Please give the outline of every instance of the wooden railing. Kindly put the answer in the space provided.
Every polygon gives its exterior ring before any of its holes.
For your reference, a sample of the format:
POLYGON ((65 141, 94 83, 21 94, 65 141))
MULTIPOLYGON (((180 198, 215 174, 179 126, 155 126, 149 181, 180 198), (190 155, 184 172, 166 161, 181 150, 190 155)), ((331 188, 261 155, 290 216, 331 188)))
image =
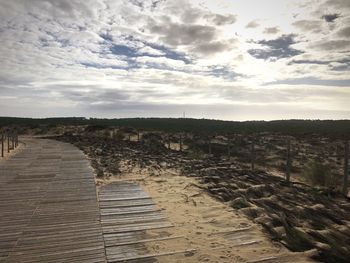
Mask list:
POLYGON ((5 156, 5 152, 10 153, 11 150, 13 150, 18 147, 18 135, 17 131, 13 130, 9 130, 1 132, 0 131, 1 147, 1 157, 3 157, 5 156))

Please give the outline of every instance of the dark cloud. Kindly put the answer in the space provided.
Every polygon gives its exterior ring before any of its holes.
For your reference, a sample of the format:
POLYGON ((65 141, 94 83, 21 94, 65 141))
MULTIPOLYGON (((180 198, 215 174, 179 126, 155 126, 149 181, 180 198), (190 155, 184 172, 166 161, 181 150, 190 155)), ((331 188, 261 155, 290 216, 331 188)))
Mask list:
POLYGON ((258 59, 270 60, 272 61, 278 59, 286 58, 298 55, 302 53, 303 52, 293 49, 288 49, 285 48, 281 49, 271 49, 267 50, 261 49, 252 49, 248 50, 248 53, 252 56, 258 59))
MULTIPOLYGON (((94 85, 83 85, 61 84, 53 84, 51 85, 47 85, 41 89, 44 91, 54 90, 59 93, 64 97, 72 101, 82 104, 89 104, 117 103, 124 101, 128 101, 131 97, 130 90, 126 89, 106 89, 102 86, 98 84, 94 85)), ((46 96, 50 96, 47 93, 46 96)))
POLYGON ((349 50, 350 48, 350 40, 327 40, 325 41, 319 41, 310 45, 312 48, 316 48, 316 49, 328 51, 331 50, 340 50, 338 51, 349 50))
POLYGON ((116 89, 112 90, 94 90, 90 95, 90 97, 94 102, 99 101, 106 102, 110 102, 125 101, 129 100, 131 97, 131 95, 127 89, 119 90, 114 90, 116 89))
POLYGON ((340 29, 337 33, 337 35, 341 37, 350 38, 350 26, 348 27, 347 27, 340 29))
POLYGON ((6 75, 0 72, 0 91, 5 87, 11 87, 20 86, 24 87, 24 86, 28 85, 35 80, 33 77, 24 76, 8 75, 6 73, 6 75))
POLYGON ((280 37, 276 39, 272 40, 264 40, 258 41, 258 44, 264 45, 269 47, 272 49, 280 49, 289 48, 290 46, 291 45, 297 43, 294 39, 295 39, 295 35, 294 34, 291 34, 287 35, 283 35, 280 37))
POLYGON ((331 69, 335 71, 349 71, 350 69, 350 63, 346 64, 344 64, 331 66, 331 69))
POLYGON ((74 18, 78 19, 82 16, 88 18, 96 18, 96 12, 90 7, 93 6, 96 8, 99 7, 99 8, 103 6, 102 4, 97 2, 93 0, 82 1, 76 0, 45 0, 41 1, 35 0, 27 0, 25 1, 19 1, 31 9, 37 8, 39 9, 34 11, 40 10, 41 12, 46 11, 54 17, 63 17, 74 18))
POLYGON ((148 1, 144 0, 129 0, 128 2, 133 5, 137 7, 142 11, 146 10, 146 9, 154 11, 159 5, 162 5, 160 4, 166 0, 152 0, 148 1))
POLYGON ((216 26, 211 26, 195 24, 185 24, 169 22, 168 24, 158 24, 153 21, 149 27, 151 33, 158 35, 162 42, 173 47, 182 46, 187 46, 190 50, 203 55, 209 55, 224 51, 231 48, 231 41, 217 41, 218 36, 218 32, 216 26))
POLYGON ((263 40, 256 42, 256 43, 261 45, 265 47, 264 49, 252 49, 248 50, 248 53, 254 57, 260 59, 266 59, 264 60, 271 59, 273 60, 278 59, 292 57, 300 54, 304 52, 300 51, 293 48, 290 46, 298 42, 294 41, 295 35, 291 34, 289 35, 283 35, 280 37, 276 39, 272 40, 263 40))
POLYGON ((232 14, 220 14, 212 12, 210 10, 200 7, 194 7, 191 1, 185 1, 187 0, 181 1, 168 1, 166 9, 171 11, 171 13, 176 14, 180 16, 180 22, 187 24, 192 24, 196 23, 200 20, 208 22, 209 25, 221 26, 236 23, 236 15, 232 14))
POLYGON ((131 4, 132 4, 138 7, 143 8, 144 6, 144 1, 140 0, 129 0, 131 4))
POLYGON ((282 80, 273 82, 266 83, 263 85, 277 85, 281 84, 294 85, 311 85, 328 86, 349 87, 350 87, 350 79, 344 79, 340 80, 332 79, 321 79, 313 77, 306 77, 304 78, 298 78, 282 80))
POLYGON ((322 16, 323 19, 327 22, 331 23, 335 21, 336 19, 340 17, 340 14, 334 13, 336 14, 327 14, 322 16))
POLYGON ((196 45, 193 50, 194 51, 201 54, 208 55, 209 55, 221 52, 229 49, 230 48, 230 44, 226 42, 220 41, 214 41, 212 42, 204 43, 196 45))
POLYGON ((162 40, 167 44, 174 46, 183 45, 190 45, 194 43, 203 42, 207 42, 211 41, 217 37, 216 27, 194 24, 189 24, 171 23, 168 24, 160 24, 150 25, 150 29, 151 33, 160 35, 162 40))
MULTIPOLYGON (((189 7, 182 10, 182 13, 183 12, 181 16, 181 21, 185 23, 189 23, 189 24, 197 22, 199 19, 203 17, 203 12, 202 10, 198 8, 193 8, 189 7)), ((181 11, 181 10, 177 10, 177 8, 176 7, 175 12, 177 12, 181 11)))
POLYGON ((325 65, 329 64, 333 62, 340 63, 350 63, 350 59, 331 60, 310 60, 304 59, 306 60, 293 60, 288 63, 288 65, 295 64, 312 64, 325 65))
POLYGON ((325 3, 326 8, 328 6, 332 6, 338 9, 338 10, 349 9, 350 9, 350 1, 348 0, 327 0, 325 3))
POLYGON ((263 32, 263 33, 268 34, 275 34, 279 32, 280 31, 278 27, 267 27, 269 28, 265 28, 263 32))
POLYGON ((158 7, 161 3, 165 1, 166 0, 154 0, 151 2, 151 6, 153 9, 158 7))
POLYGON ((322 22, 319 20, 299 20, 291 24, 296 27, 302 31, 305 32, 309 32, 318 33, 322 31, 322 22))
POLYGON ((288 65, 297 64, 314 64, 323 65, 331 63, 329 62, 331 61, 327 61, 313 60, 293 60, 289 62, 288 65))
POLYGON ((210 21, 212 21, 215 25, 219 26, 223 25, 232 24, 236 22, 236 16, 231 14, 229 15, 228 15, 215 14, 210 16, 210 21))
POLYGON ((113 40, 113 36, 108 32, 104 33, 101 33, 99 36, 107 42, 112 42, 113 40))
POLYGON ((246 25, 246 28, 256 28, 260 26, 260 24, 256 21, 255 20, 250 22, 246 25))
POLYGON ((124 70, 137 67, 138 66, 134 64, 136 63, 132 63, 130 62, 132 61, 128 62, 128 66, 124 66, 112 65, 98 63, 86 62, 81 62, 80 64, 85 67, 88 68, 105 69, 124 69, 124 70))
POLYGON ((342 59, 338 60, 293 60, 288 63, 288 65, 299 64, 324 65, 328 65, 328 69, 334 71, 346 71, 350 69, 350 59, 342 59))

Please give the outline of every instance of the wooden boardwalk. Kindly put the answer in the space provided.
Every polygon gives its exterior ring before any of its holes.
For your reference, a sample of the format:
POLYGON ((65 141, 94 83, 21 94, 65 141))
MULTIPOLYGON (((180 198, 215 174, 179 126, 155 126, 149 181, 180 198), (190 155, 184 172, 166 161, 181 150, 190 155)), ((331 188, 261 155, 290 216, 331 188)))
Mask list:
MULTIPOLYGON (((140 263, 159 262, 194 262, 192 256, 199 253, 192 246, 185 232, 180 236, 174 227, 157 207, 150 196, 135 183, 118 181, 101 187, 97 198, 95 182, 91 167, 82 152, 72 145, 51 140, 37 139, 25 139, 26 147, 6 161, 0 161, 0 263, 7 263, 70 262, 74 263, 83 262, 90 263, 109 262, 136 262, 140 263)), ((265 242, 256 238, 256 230, 250 227, 242 228, 233 228, 212 234, 221 236, 231 244, 230 249, 248 250, 253 260, 243 262, 298 262, 311 262, 303 256, 290 253, 268 253, 263 256, 256 256, 256 246, 265 242)), ((210 207, 214 219, 220 211, 215 211, 214 207, 210 207)), ((214 224, 219 222, 216 220, 210 220, 214 224)), ((261 245, 262 250, 267 248, 261 245)))
POLYGON ((72 145, 51 140, 27 139, 25 148, 10 159, 0 164, 0 262, 34 262, 85 262, 89 263, 106 262, 104 243, 100 221, 100 217, 93 174, 88 162, 82 152, 72 145))
POLYGON ((105 186, 100 190, 99 195, 101 214, 101 220, 106 249, 106 254, 108 262, 157 262, 169 262, 165 257, 176 255, 187 255, 192 253, 196 250, 190 248, 183 236, 175 236, 166 231, 173 226, 155 205, 150 196, 141 189, 136 183, 120 182, 115 182, 105 186))
POLYGON ((155 205, 150 196, 143 191, 136 183, 116 182, 103 186, 99 194, 100 203, 98 203, 93 173, 88 162, 82 152, 72 145, 51 140, 41 139, 27 139, 23 142, 27 145, 18 153, 8 160, 0 162, 0 263, 71 262, 84 262, 88 263, 109 262, 167 262, 167 257, 180 254, 184 256, 194 252, 188 245, 183 236, 175 236, 165 230, 173 226, 155 205))

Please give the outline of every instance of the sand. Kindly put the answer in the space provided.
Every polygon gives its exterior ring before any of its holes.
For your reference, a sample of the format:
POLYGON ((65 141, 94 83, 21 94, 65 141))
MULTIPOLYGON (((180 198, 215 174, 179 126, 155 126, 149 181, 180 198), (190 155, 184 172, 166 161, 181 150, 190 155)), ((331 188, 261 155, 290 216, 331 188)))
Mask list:
POLYGON ((196 249, 195 253, 179 254, 168 256, 158 257, 158 262, 228 262, 313 262, 303 253, 291 253, 279 243, 272 242, 260 226, 254 223, 241 213, 225 204, 216 200, 204 191, 196 179, 183 176, 177 171, 165 169, 155 171, 144 169, 134 169, 130 171, 125 169, 119 177, 111 177, 107 180, 97 179, 98 186, 115 181, 122 180, 138 182, 146 192, 150 194, 154 201, 168 219, 175 227, 168 230, 173 236, 184 236, 186 242, 166 241, 149 246, 149 251, 153 253, 159 253, 163 251, 187 249, 196 249))

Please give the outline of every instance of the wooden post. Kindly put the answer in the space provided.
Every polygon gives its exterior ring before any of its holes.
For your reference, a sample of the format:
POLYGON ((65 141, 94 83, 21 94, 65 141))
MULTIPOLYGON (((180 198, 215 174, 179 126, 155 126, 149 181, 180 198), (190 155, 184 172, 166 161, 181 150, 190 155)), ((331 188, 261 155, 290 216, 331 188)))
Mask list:
POLYGON ((171 140, 170 142, 170 136, 168 135, 167 137, 168 149, 171 150, 171 142, 170 144, 171 140))
POLYGON ((182 136, 180 133, 179 142, 180 152, 182 152, 182 136))
POLYGON ((286 180, 289 185, 290 182, 290 178, 291 162, 291 143, 289 138, 287 144, 287 148, 286 165, 286 180))
POLYGON ((140 133, 141 132, 137 131, 137 140, 139 143, 140 139, 140 133))
POLYGON ((255 167, 255 144, 253 139, 251 146, 251 170, 254 171, 255 167))
POLYGON ((5 136, 4 138, 4 133, 2 133, 1 138, 1 157, 4 157, 4 142, 5 136))
POLYGON ((15 131, 14 133, 13 131, 11 140, 12 142, 12 148, 10 149, 14 150, 15 148, 15 131))
POLYGON ((344 169, 343 186, 343 191, 342 191, 345 196, 347 196, 348 192, 348 185, 349 167, 349 141, 346 141, 345 143, 344 160, 344 169))
POLYGON ((9 154, 10 150, 10 135, 8 131, 7 136, 7 151, 9 154))

